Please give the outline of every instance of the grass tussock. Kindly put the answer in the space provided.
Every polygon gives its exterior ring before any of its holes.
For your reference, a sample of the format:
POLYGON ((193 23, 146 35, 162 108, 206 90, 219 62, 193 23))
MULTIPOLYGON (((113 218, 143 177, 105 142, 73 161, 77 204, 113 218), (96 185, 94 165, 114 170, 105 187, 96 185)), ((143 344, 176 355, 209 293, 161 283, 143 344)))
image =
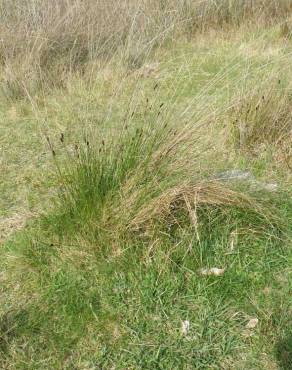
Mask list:
MULTIPOLYGON (((244 218, 252 231, 262 233, 264 225, 271 229, 271 233, 280 233, 281 227, 276 216, 269 209, 271 202, 266 205, 255 197, 231 185, 214 180, 209 158, 211 151, 206 148, 204 140, 200 146, 201 125, 207 125, 206 121, 190 124, 175 130, 163 121, 131 130, 131 118, 121 131, 100 140, 97 146, 94 137, 84 139, 79 145, 75 144, 73 152, 65 162, 58 164, 60 189, 56 209, 45 220, 45 224, 59 238, 73 244, 80 238, 90 244, 109 251, 116 247, 142 239, 150 240, 158 236, 162 229, 169 237, 177 227, 195 230, 197 236, 199 227, 204 230, 209 223, 207 213, 217 212, 221 223, 225 224, 220 215, 247 213, 244 218), (251 216, 253 223, 248 221, 251 216)), ((55 151, 52 146, 52 154, 58 163, 55 151)))
POLYGON ((292 127, 291 95, 290 88, 281 86, 281 80, 270 83, 268 87, 266 84, 254 92, 245 96, 237 102, 232 110, 231 118, 232 122, 231 133, 236 148, 254 155, 258 155, 264 150, 274 150, 278 155, 278 160, 291 170, 291 153, 292 127))

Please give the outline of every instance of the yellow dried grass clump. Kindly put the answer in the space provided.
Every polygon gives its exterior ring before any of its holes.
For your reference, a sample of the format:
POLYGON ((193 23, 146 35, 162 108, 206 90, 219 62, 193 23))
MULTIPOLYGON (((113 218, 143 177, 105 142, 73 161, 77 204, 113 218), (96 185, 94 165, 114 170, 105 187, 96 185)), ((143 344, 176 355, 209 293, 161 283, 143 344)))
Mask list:
POLYGON ((196 184, 185 184, 168 189, 145 205, 137 214, 130 223, 130 227, 134 229, 139 229, 146 226, 147 227, 158 221, 172 220, 172 222, 176 222, 176 213, 183 210, 188 212, 192 224, 196 227, 197 221, 197 216, 196 212, 199 207, 207 205, 208 206, 223 207, 233 206, 241 208, 253 210, 262 213, 263 211, 257 203, 251 198, 249 196, 237 191, 225 187, 227 186, 216 181, 204 181, 196 184))

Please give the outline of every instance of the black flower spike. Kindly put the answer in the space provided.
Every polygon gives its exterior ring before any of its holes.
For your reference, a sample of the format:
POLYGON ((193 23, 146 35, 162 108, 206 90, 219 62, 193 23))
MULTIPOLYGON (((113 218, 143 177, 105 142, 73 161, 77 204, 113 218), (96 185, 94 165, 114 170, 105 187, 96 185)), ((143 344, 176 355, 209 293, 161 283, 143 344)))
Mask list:
POLYGON ((64 133, 61 133, 60 138, 61 143, 64 143, 64 133))
POLYGON ((76 157, 79 158, 80 158, 78 150, 79 150, 79 148, 77 144, 75 144, 76 157))
POLYGON ((87 146, 88 148, 90 144, 86 136, 83 137, 84 142, 87 146))

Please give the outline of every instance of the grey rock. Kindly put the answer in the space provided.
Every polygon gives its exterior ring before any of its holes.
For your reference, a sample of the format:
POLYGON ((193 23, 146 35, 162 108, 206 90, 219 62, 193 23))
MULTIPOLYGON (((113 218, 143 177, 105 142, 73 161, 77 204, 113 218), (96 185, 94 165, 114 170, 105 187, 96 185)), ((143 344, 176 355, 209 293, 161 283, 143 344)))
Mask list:
POLYGON ((275 192, 277 191, 279 187, 277 183, 266 183, 259 181, 255 181, 250 185, 252 185, 252 189, 256 191, 264 190, 270 192, 275 192))
POLYGON ((218 174, 214 177, 215 180, 226 181, 239 181, 247 183, 250 185, 252 190, 257 191, 263 190, 271 192, 273 192, 277 191, 279 187, 277 183, 267 183, 256 180, 256 179, 250 171, 245 170, 233 169, 234 170, 229 170, 222 172, 218 174))
POLYGON ((252 175, 250 171, 245 171, 237 169, 232 169, 234 170, 228 170, 220 173, 215 176, 215 179, 224 180, 246 180, 250 181, 255 179, 253 175, 252 175))

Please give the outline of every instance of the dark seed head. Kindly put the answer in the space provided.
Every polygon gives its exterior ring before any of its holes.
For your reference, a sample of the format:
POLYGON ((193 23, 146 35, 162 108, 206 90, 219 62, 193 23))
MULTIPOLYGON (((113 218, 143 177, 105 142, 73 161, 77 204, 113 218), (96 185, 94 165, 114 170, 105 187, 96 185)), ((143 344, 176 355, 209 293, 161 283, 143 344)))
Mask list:
POLYGON ((64 135, 62 132, 60 136, 60 140, 63 144, 64 142, 64 135))
POLYGON ((153 89, 156 90, 158 87, 158 83, 156 83, 153 89))

